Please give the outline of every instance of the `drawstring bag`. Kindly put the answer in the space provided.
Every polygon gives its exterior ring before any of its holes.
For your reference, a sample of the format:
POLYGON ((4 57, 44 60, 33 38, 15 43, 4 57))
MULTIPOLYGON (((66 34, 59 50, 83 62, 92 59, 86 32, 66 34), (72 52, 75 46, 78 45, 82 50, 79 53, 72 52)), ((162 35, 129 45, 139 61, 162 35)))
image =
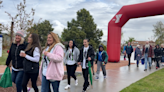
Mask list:
POLYGON ((0 87, 7 88, 8 87, 12 87, 12 82, 10 68, 8 66, 5 70, 4 74, 1 76, 0 83, 0 87))

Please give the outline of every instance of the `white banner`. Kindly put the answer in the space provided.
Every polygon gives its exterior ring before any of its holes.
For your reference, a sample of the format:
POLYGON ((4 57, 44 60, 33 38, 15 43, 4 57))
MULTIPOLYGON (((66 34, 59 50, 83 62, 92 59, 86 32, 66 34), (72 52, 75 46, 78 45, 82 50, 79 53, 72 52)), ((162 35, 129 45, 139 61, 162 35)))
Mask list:
POLYGON ((0 57, 2 57, 2 41, 3 43, 2 35, 0 35, 0 57))

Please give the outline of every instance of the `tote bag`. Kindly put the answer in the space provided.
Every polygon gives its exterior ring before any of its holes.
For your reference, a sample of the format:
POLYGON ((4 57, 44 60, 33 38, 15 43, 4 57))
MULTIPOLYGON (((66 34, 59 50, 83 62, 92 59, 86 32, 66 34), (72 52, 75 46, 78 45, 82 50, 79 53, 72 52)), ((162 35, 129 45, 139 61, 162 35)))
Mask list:
POLYGON ((144 58, 142 58, 141 61, 142 65, 144 65, 144 58))
POLYGON ((4 74, 1 76, 0 83, 0 87, 7 88, 8 87, 12 87, 12 82, 10 68, 8 66, 5 70, 4 74))

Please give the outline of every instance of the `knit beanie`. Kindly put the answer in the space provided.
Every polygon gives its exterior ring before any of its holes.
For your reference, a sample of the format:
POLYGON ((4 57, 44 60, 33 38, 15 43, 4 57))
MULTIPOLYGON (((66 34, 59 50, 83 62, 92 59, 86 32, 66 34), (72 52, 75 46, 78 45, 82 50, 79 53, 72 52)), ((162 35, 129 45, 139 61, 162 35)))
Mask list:
POLYGON ((16 35, 18 35, 22 37, 24 37, 24 31, 22 30, 20 30, 16 32, 16 35))

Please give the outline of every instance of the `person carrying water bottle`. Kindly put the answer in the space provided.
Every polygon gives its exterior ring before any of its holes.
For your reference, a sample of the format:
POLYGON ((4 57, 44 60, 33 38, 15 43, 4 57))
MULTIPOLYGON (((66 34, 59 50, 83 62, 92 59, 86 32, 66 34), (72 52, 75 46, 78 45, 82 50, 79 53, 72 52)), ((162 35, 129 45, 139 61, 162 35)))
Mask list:
POLYGON ((75 82, 75 86, 78 86, 78 80, 75 74, 76 69, 77 67, 77 63, 79 56, 80 51, 79 50, 76 46, 74 41, 72 40, 70 40, 68 45, 66 49, 65 57, 64 62, 66 64, 67 74, 68 84, 65 88, 66 91, 67 89, 71 88, 71 87, 70 83, 71 85, 70 79, 71 77, 74 78, 75 82))

